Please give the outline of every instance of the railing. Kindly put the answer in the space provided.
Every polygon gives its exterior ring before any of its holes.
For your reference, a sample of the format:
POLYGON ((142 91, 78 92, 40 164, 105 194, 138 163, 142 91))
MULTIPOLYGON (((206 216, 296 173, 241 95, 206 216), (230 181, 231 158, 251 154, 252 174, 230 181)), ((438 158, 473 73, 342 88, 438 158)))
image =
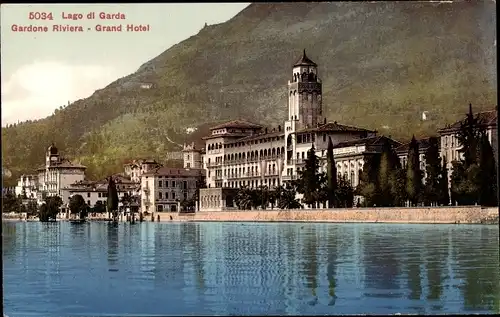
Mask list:
POLYGON ((305 164, 306 159, 304 159, 298 158, 300 159, 295 159, 287 160, 287 165, 296 165, 305 164))
POLYGON ((272 161, 285 158, 284 157, 284 153, 283 155, 266 156, 242 159, 228 160, 221 162, 214 162, 206 163, 206 166, 209 167, 224 166, 242 164, 253 163, 257 163, 263 161, 272 161))
POLYGON ((283 182, 284 181, 294 180, 298 178, 297 177, 296 175, 283 175, 282 178, 283 182))
POLYGON ((277 176, 275 177, 279 176, 278 172, 276 171, 272 172, 265 172, 263 176, 260 172, 255 172, 253 173, 251 172, 228 175, 226 178, 229 180, 233 179, 252 178, 268 177, 277 176))

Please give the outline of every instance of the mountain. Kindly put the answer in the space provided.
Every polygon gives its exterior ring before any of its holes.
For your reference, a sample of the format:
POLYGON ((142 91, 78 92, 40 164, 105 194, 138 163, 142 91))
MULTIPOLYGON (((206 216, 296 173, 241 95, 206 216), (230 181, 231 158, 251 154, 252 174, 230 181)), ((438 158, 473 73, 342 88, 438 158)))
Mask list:
POLYGON ((71 157, 88 166, 89 177, 99 177, 121 170, 121 163, 126 159, 137 157, 165 158, 168 152, 179 151, 179 144, 192 139, 186 132, 187 127, 201 127, 195 132, 196 138, 212 124, 224 120, 239 118, 275 126, 282 123, 287 114, 286 85, 291 76, 291 66, 305 48, 309 57, 319 65, 319 76, 323 82, 323 108, 328 119, 377 130, 394 138, 406 139, 413 134, 420 136, 432 134, 440 127, 455 120, 466 112, 468 103, 472 102, 476 111, 492 109, 496 106, 496 40, 495 30, 496 7, 493 1, 465 1, 452 3, 396 2, 276 3, 251 4, 232 19, 222 24, 206 26, 197 34, 176 45, 144 64, 134 73, 119 79, 89 97, 57 110, 50 117, 2 128, 2 149, 3 167, 12 171, 14 177, 30 171, 42 162, 45 149, 52 141, 71 157), (421 121, 422 111, 428 111, 431 120, 421 121))

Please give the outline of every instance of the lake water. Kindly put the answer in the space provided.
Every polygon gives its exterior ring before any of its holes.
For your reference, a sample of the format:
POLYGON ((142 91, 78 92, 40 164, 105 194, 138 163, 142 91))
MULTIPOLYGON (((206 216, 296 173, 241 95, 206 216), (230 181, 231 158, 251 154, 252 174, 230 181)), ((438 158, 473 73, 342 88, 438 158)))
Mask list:
POLYGON ((467 225, 338 224, 240 223, 145 223, 132 225, 123 223, 116 226, 105 223, 90 223, 79 225, 67 223, 3 222, 4 311, 9 317, 24 316, 98 316, 213 315, 300 314, 491 313, 500 312, 499 226, 467 225))

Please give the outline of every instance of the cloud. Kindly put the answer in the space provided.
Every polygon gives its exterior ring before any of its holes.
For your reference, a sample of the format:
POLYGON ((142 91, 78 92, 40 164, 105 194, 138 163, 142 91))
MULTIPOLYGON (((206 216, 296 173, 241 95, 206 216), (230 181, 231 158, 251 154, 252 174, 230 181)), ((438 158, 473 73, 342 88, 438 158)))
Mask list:
POLYGON ((6 79, 2 75, 2 126, 20 121, 43 118, 52 114, 55 109, 74 101, 91 95, 96 90, 104 87, 119 77, 115 69, 111 67, 98 65, 71 65, 58 62, 44 61, 22 66, 6 79))

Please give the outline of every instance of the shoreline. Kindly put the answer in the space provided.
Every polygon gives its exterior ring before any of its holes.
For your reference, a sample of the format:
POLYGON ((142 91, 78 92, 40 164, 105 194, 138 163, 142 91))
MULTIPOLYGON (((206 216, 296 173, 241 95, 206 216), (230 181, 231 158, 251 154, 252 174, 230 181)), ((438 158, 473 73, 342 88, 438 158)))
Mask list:
MULTIPOLYGON (((151 216, 146 216, 143 222, 169 223, 188 222, 206 222, 275 223, 279 222, 288 223, 373 223, 396 224, 479 224, 492 225, 499 224, 499 212, 498 207, 464 206, 455 206, 453 207, 415 207, 393 208, 352 208, 289 210, 261 210, 205 211, 187 214, 166 212, 154 212, 154 221, 151 221, 151 216), (156 220, 160 215, 160 221, 156 220)), ((27 220, 16 218, 2 218, 2 221, 25 221, 30 222, 39 220, 27 220)), ((104 219, 87 219, 87 222, 110 222, 104 219)), ((126 219, 118 220, 118 223, 127 223, 126 219)), ((56 221, 68 221, 71 219, 59 219, 56 221)), ((137 218, 136 223, 141 223, 137 218)))

